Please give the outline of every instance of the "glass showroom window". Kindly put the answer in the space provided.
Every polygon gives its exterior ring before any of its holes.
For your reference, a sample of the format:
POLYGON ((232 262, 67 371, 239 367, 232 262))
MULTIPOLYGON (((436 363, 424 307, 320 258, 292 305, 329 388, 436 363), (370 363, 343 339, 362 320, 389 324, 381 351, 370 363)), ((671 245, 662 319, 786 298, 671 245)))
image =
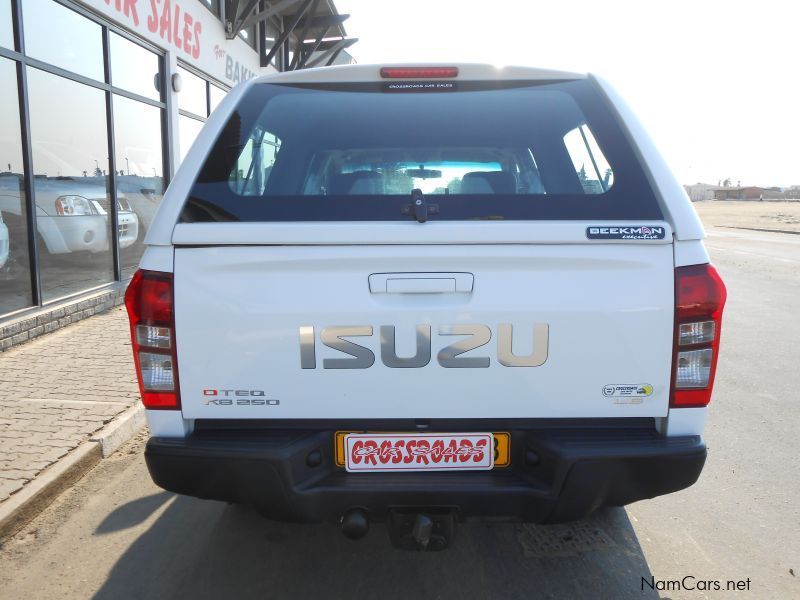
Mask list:
POLYGON ((163 196, 165 185, 161 139, 162 123, 162 110, 115 94, 114 101, 115 152, 117 169, 118 228, 120 251, 120 262, 123 280, 133 275, 144 250, 143 240, 163 196))
POLYGON ((0 57, 0 104, 3 108, 0 112, 0 315, 31 306, 34 302, 32 297, 24 189, 24 179, 20 124, 18 108, 16 63, 0 57))
POLYGON ((178 106, 181 111, 190 113, 200 118, 205 118, 208 114, 207 91, 207 84, 205 80, 192 72, 184 68, 179 66, 178 71, 181 77, 182 87, 178 95, 178 106))
POLYGON ((203 124, 210 113, 221 101, 227 91, 184 68, 179 65, 178 69, 182 82, 182 88, 178 95, 179 117, 178 121, 179 151, 180 161, 182 162, 194 141, 199 134, 203 124))
POLYGON ((209 84, 209 108, 212 113, 227 94, 227 91, 213 84, 209 84))
MULTIPOLYGON (((113 105, 117 203, 121 275, 124 281, 133 274, 144 251, 143 239, 163 196, 165 185, 162 145, 162 108, 114 93, 113 105)), ((161 60, 158 55, 112 32, 109 39, 112 82, 114 86, 154 100, 160 100, 161 60)))
POLYGON ((37 223, 43 300, 47 301, 79 292, 114 280, 113 263, 110 247, 111 230, 108 187, 108 145, 104 91, 29 66, 27 72, 33 161, 34 191, 37 210, 37 223), (53 110, 53 98, 58 98, 60 110, 53 110))
POLYGON ((25 52, 28 56, 98 81, 104 81, 104 56, 102 40, 102 26, 51 0, 22 0, 24 23, 25 52))
POLYGON ((238 34, 241 39, 242 39, 250 46, 254 49, 257 49, 256 39, 256 26, 254 25, 242 30, 238 34))
MULTIPOLYGON (((164 192, 169 165, 163 151, 166 105, 163 99, 163 57, 155 49, 65 0, 63 4, 52 0, 17 0, 22 11, 23 30, 20 40, 15 40, 11 0, 0 0, 0 211, 0 319, 17 311, 79 294, 130 277, 143 252, 142 240, 164 192), (30 148, 22 143, 30 138, 30 148)), ((201 120, 208 114, 207 82, 201 80, 202 96, 201 120)))
POLYGON ((178 123, 179 145, 179 154, 181 163, 198 135, 208 114, 208 98, 207 81, 182 67, 177 67, 182 81, 182 88, 178 95, 179 116, 178 123))
POLYGON ((0 46, 13 50, 14 48, 14 42, 11 7, 10 0, 0 0, 0 46))
POLYGON ((109 36, 109 58, 111 65, 111 78, 114 86, 153 100, 161 101, 160 57, 154 53, 115 33, 111 32, 109 36))

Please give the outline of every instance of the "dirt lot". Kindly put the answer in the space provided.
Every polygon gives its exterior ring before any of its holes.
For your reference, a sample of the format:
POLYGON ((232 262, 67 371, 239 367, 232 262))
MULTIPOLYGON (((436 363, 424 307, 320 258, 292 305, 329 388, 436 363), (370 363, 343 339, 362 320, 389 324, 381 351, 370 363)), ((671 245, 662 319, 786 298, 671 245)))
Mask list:
POLYGON ((693 204, 706 227, 721 227, 726 228, 787 231, 800 234, 800 201, 700 201, 693 204))

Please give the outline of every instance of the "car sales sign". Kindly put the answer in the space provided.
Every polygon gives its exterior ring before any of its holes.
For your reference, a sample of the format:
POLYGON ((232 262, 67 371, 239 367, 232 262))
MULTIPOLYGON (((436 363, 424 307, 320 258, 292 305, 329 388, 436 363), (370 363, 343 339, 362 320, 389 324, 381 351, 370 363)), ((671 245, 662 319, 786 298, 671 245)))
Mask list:
POLYGON ((258 54, 241 39, 226 40, 223 23, 198 0, 82 0, 83 3, 162 48, 175 53, 176 57, 232 86, 261 72, 258 54))

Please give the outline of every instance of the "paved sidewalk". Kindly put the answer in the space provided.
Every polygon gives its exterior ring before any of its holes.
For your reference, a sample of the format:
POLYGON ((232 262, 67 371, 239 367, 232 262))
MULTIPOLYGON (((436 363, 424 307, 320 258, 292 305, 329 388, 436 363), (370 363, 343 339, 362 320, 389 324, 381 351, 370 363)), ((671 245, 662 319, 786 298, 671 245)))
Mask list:
POLYGON ((108 312, 77 323, 0 354, 0 504, 36 478, 40 473, 86 441, 112 419, 136 403, 139 396, 132 359, 128 323, 124 308, 118 307, 108 312))

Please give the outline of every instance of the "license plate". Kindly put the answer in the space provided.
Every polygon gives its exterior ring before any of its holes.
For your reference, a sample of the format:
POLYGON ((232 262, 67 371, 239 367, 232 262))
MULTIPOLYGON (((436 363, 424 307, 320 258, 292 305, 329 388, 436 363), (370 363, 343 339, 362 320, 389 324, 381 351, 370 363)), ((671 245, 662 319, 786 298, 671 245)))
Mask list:
POLYGON ((427 471, 489 470, 495 467, 509 466, 510 460, 510 435, 505 433, 368 433, 337 432, 335 436, 336 463, 350 472, 427 471))

